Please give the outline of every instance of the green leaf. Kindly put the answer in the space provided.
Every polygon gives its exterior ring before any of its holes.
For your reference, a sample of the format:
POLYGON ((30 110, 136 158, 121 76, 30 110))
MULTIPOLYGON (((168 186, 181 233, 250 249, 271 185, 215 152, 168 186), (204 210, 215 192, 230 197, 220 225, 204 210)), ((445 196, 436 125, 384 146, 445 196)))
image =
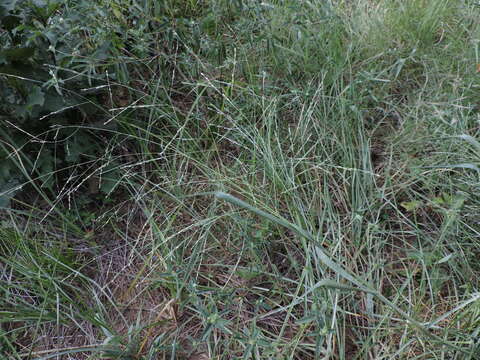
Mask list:
POLYGON ((0 183, 0 209, 5 208, 9 208, 10 206, 10 202, 11 200, 19 190, 17 187, 20 183, 18 179, 14 178, 10 178, 9 180, 3 183, 0 183))
POLYGON ((13 10, 18 0, 2 0, 2 4, 0 6, 0 19, 2 15, 7 13, 13 10))
POLYGON ((103 169, 100 178, 100 191, 105 195, 110 195, 116 188, 121 182, 122 178, 122 174, 117 163, 111 162, 103 169))
POLYGON ((43 106, 45 99, 44 93, 41 88, 41 87, 34 85, 31 90, 30 94, 28 95, 26 105, 28 109, 32 109, 33 107, 37 105, 39 106, 43 106))
MULTIPOLYGON (((0 17, 3 29, 8 30, 6 31, 11 31, 21 23, 21 18, 17 17, 18 16, 9 15, 2 18, 1 19, 1 14, 0 17)), ((1 7, 0 9, 0 15, 1 13, 1 7)))
POLYGON ((298 325, 311 323, 317 321, 318 317, 318 315, 309 315, 297 320, 295 323, 298 325))
POLYGON ((244 279, 249 280, 253 279, 262 275, 263 273, 261 269, 256 267, 251 267, 253 268, 241 268, 237 269, 236 274, 240 277, 244 279))
POLYGON ((405 209, 405 210, 409 212, 413 212, 417 210, 422 207, 423 203, 421 201, 415 200, 413 201, 403 202, 399 204, 405 209))
POLYGON ((10 48, 4 49, 0 51, 0 56, 10 62, 25 62, 34 56, 35 50, 33 47, 12 47, 10 48))
POLYGON ((445 199, 444 201, 443 196, 438 196, 440 197, 434 197, 432 200, 433 203, 440 206, 445 204, 445 199))
POLYGON ((466 199, 463 195, 459 194, 452 194, 444 193, 439 196, 432 199, 433 203, 439 206, 447 207, 454 210, 459 210, 463 205, 466 199))

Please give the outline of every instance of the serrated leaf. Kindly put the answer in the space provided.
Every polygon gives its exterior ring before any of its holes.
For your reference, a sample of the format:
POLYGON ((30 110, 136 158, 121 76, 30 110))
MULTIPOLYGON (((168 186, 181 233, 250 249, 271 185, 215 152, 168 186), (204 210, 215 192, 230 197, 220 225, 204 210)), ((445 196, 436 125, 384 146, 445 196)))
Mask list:
POLYGON ((463 205, 466 199, 463 195, 459 194, 452 195, 452 194, 445 193, 441 195, 441 196, 433 198, 432 201, 435 204, 441 206, 446 206, 452 209, 456 210, 460 209, 463 205))
POLYGON ((250 280, 262 275, 262 273, 260 269, 256 269, 254 266, 254 268, 246 269, 241 269, 239 268, 236 272, 237 275, 242 278, 248 280, 250 280))
POLYGON ((403 202, 399 204, 405 209, 405 210, 409 212, 413 212, 417 210, 422 207, 423 203, 421 201, 415 200, 413 201, 403 202))
POLYGON ((41 87, 34 85, 31 89, 31 90, 27 98, 26 106, 30 109, 37 105, 39 106, 43 106, 45 99, 44 93, 41 87))

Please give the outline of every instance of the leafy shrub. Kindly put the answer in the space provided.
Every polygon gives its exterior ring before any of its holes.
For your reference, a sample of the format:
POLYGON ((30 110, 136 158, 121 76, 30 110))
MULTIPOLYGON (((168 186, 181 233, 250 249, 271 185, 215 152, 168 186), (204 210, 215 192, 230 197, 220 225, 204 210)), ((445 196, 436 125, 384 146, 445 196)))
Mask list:
MULTIPOLYGON (((0 41, 0 96, 3 100, 0 104, 1 135, 0 152, 0 206, 8 206, 8 199, 14 195, 16 186, 31 178, 38 178, 44 187, 52 187, 52 170, 69 159, 65 151, 66 147, 74 143, 89 143, 89 134, 82 130, 61 127, 82 124, 88 116, 97 111, 94 97, 79 96, 79 89, 87 85, 87 77, 81 75, 86 69, 76 67, 82 51, 83 40, 78 32, 71 31, 78 20, 73 16, 65 20, 60 11, 64 2, 57 0, 38 0, 34 1, 10 0, 0 5, 1 36, 0 41), (57 149, 57 144, 61 144, 61 148, 57 149)), ((93 147, 86 145, 76 150, 80 152, 92 153, 93 147)), ((70 157, 72 161, 77 159, 70 157)))
MULTIPOLYGON (((49 190, 54 190, 53 186, 59 183, 60 177, 68 175, 64 170, 87 159, 97 157, 105 147, 98 129, 112 114, 104 109, 107 79, 109 96, 120 87, 115 85, 128 82, 129 70, 127 64, 147 55, 151 39, 145 25, 149 21, 126 16, 127 11, 114 2, 102 2, 47 0, 9 0, 0 4, 0 96, 3 100, 0 105, 0 207, 7 206, 22 183, 30 182, 49 190), (146 33, 142 42, 133 43, 132 38, 138 39, 138 33, 146 33)), ((113 120, 109 127, 116 127, 113 120)), ((139 15, 139 9, 131 13, 139 15)))

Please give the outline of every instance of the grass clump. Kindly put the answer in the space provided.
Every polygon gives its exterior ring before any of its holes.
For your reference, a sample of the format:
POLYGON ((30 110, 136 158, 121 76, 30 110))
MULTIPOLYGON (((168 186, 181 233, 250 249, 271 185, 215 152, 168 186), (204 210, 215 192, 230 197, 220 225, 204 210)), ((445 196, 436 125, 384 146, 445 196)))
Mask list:
MULTIPOLYGON (((74 21, 85 26, 84 48, 86 58, 99 43, 106 55, 88 71, 71 66, 81 80, 95 79, 86 91, 100 91, 88 101, 98 109, 80 121, 45 130, 76 134, 67 139, 79 143, 74 150, 56 137, 49 138, 49 152, 69 156, 70 162, 54 162, 55 156, 44 158, 46 171, 23 177, 23 189, 2 206, 0 256, 1 321, 0 347, 7 358, 112 359, 437 359, 477 359, 478 355, 478 211, 479 157, 476 55, 478 8, 468 1, 316 1, 229 2, 220 0, 155 2, 100 1, 90 13, 76 3, 66 3, 55 10, 54 17, 76 12, 86 15, 74 21), (48 175, 52 181, 47 188, 41 180, 48 175), (90 133, 89 142, 77 134, 90 133), (94 142, 96 151, 86 150, 94 142)), ((2 138, 7 159, 33 159, 23 142, 2 138)))

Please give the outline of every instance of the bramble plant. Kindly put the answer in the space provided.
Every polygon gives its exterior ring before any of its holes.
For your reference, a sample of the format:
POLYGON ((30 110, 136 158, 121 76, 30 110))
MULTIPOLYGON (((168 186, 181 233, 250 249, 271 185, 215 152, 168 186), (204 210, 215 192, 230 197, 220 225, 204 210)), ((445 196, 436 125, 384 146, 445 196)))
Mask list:
POLYGON ((15 193, 15 187, 29 180, 34 179, 47 189, 53 185, 54 170, 78 161, 78 157, 71 154, 80 154, 93 155, 97 146, 89 133, 73 126, 84 124, 87 117, 99 112, 96 99, 91 96, 82 96, 79 90, 83 87, 99 83, 87 74, 89 64, 82 64, 81 58, 84 51, 84 41, 76 28, 80 24, 78 15, 71 13, 65 18, 64 2, 56 0, 40 1, 12 0, 0 5, 0 19, 2 35, 0 39, 0 95, 3 100, 0 104, 1 133, 0 154, 1 167, 0 178, 0 206, 6 206, 9 200, 15 193))

